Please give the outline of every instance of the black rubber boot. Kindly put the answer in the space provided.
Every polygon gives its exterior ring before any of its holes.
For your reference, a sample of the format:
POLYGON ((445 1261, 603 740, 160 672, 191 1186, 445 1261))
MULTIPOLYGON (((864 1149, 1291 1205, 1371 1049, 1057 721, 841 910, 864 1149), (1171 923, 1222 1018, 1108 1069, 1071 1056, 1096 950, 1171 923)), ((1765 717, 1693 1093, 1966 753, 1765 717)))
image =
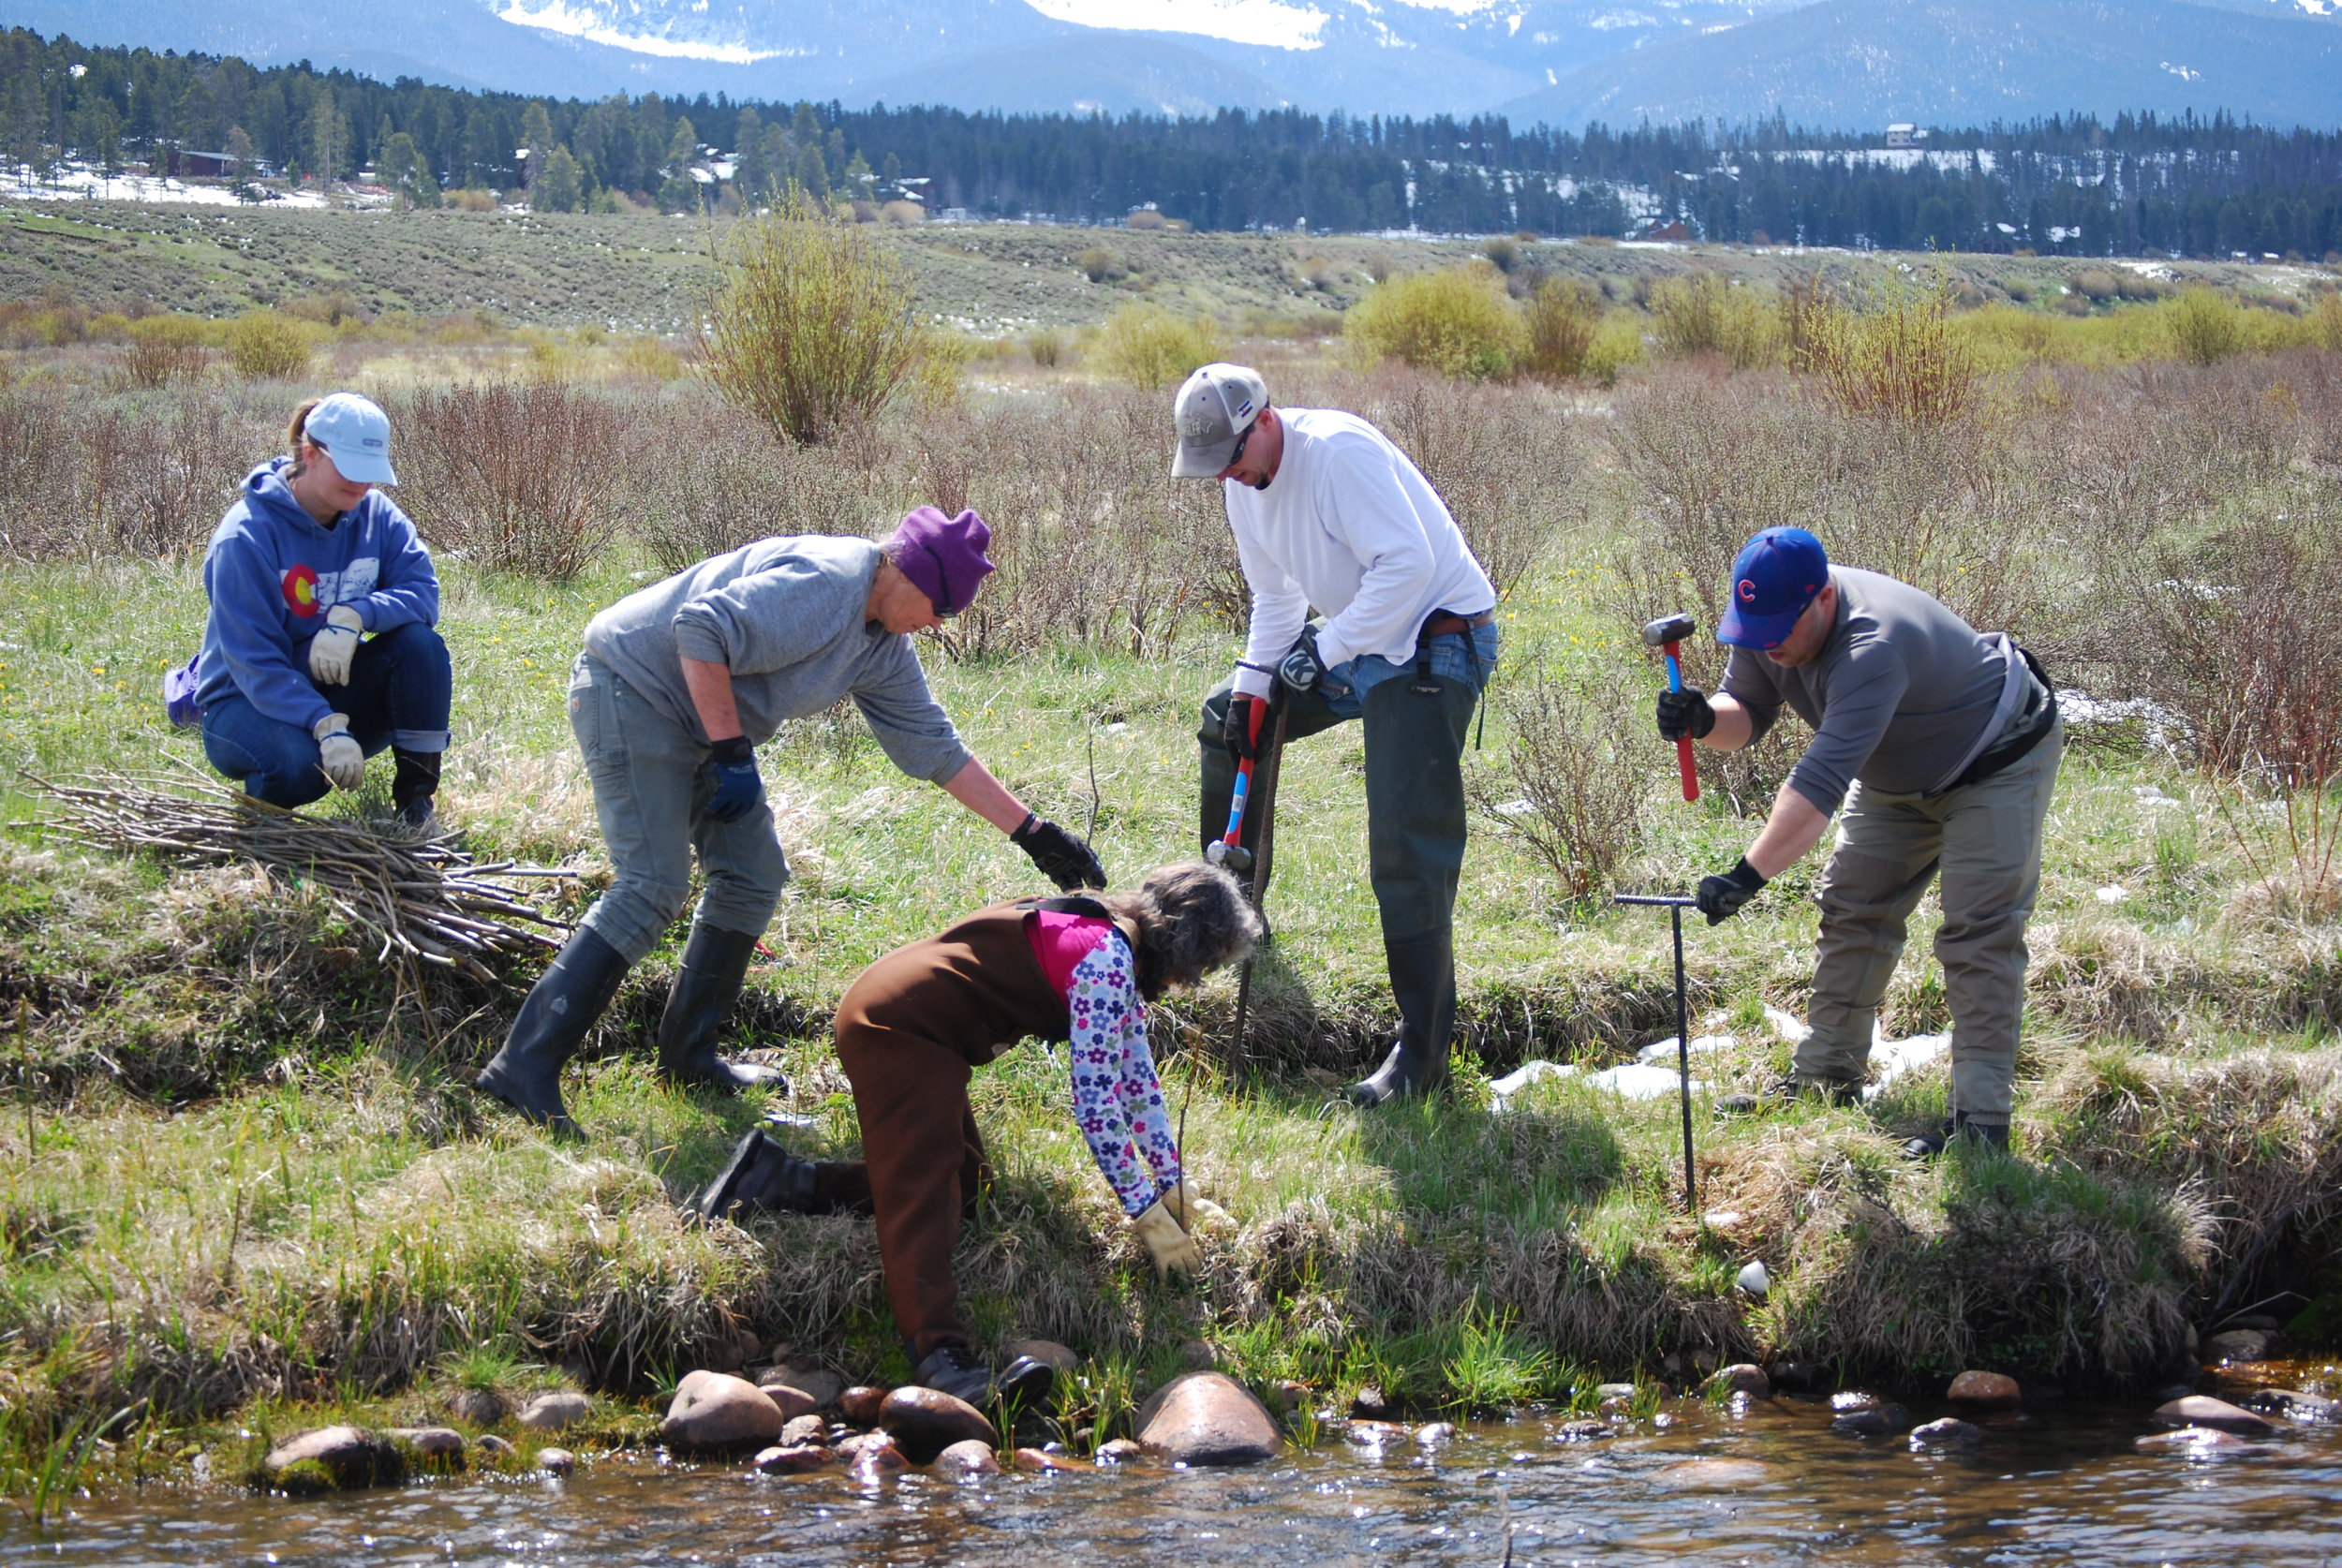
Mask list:
POLYGON ((869 1210, 870 1203, 867 1168, 861 1161, 815 1161, 793 1156, 759 1128, 751 1130, 736 1146, 731 1160, 692 1207, 708 1221, 733 1217, 736 1212, 763 1210, 816 1214, 869 1210))
POLYGON ((756 936, 695 922, 660 1022, 657 1062, 661 1074, 675 1082, 707 1085, 729 1092, 766 1085, 786 1092, 786 1080, 777 1069, 733 1062, 717 1055, 716 1043, 735 1004, 758 939, 756 936))
POLYGON ((1956 1112, 1934 1132, 1922 1134, 1906 1141, 1903 1147, 1905 1159, 1921 1161, 1942 1156, 1952 1141, 1964 1139, 2006 1154, 2009 1152, 2009 1128, 2005 1124, 1983 1124, 1969 1121, 1965 1112, 1956 1112))
POLYGON ((560 1070, 607 1007, 630 966, 624 956, 588 926, 579 926, 529 993, 502 1048, 475 1080, 475 1087, 499 1100, 529 1120, 562 1133, 576 1134, 579 1130, 568 1116, 559 1092, 560 1070))
POLYGON ((416 751, 393 747, 394 769, 392 794, 394 814, 402 830, 420 837, 429 835, 435 827, 435 797, 439 785, 443 753, 416 751))
POLYGON ((1402 1018, 1400 1036, 1375 1072, 1345 1089, 1345 1098, 1354 1104, 1371 1108, 1398 1099, 1431 1093, 1445 1083, 1455 1005, 1451 933, 1443 931, 1430 936, 1385 941, 1393 994, 1402 1018))

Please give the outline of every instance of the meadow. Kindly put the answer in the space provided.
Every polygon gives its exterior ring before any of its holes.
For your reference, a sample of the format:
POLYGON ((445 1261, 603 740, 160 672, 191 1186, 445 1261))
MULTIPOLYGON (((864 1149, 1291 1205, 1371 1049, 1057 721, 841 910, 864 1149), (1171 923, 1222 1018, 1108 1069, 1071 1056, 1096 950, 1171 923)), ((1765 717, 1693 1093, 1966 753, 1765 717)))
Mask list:
MULTIPOLYGON (((2265 1311, 2308 1344, 2342 1341, 2335 1190, 2342 1175, 2342 347, 2317 338, 2333 296, 2300 281, 2282 309, 2230 281, 2218 354, 2190 355, 2180 295, 2092 302, 2070 263, 2031 262, 2083 310, 2008 294, 1943 314, 1968 350, 1957 408, 1879 410, 1802 349, 1788 278, 1685 284, 1669 257, 1600 292, 1595 331, 1627 346, 1595 375, 1451 377, 1319 330, 1328 288, 1208 301, 1158 266, 1161 316, 1261 366, 1280 404, 1356 407, 1394 434, 1439 485, 1502 587, 1505 654, 1468 768, 1476 810, 1459 919, 1458 1084, 1446 1100, 1362 1117, 1327 1102, 1393 1029, 1365 864, 1359 736, 1338 729, 1290 752, 1251 1036, 1237 1048, 1229 979, 1160 1010, 1157 1041, 1205 1187, 1236 1215, 1192 1289, 1159 1286, 1082 1152, 1060 1065, 1031 1044, 977 1076, 978 1111, 999 1172, 959 1264, 983 1334, 1062 1339, 1087 1362, 1043 1419, 1079 1449, 1124 1431, 1134 1398, 1206 1347, 1251 1384, 1308 1383, 1294 1432, 1367 1386, 1422 1411, 1591 1400, 1604 1377, 1689 1384, 1725 1362, 1794 1360, 1893 1383, 1983 1366, 2080 1385, 2137 1385, 2186 1364, 2191 1335, 2265 1311), (1810 860, 1730 925, 1689 934, 1696 1030, 1737 1041, 1697 1066, 1698 1206, 1682 1207, 1676 1109, 1558 1076, 1501 1098, 1491 1083, 1530 1059, 1609 1066, 1673 1029, 1665 924, 1607 902, 1617 889, 1680 890, 1744 849, 1795 743, 1705 768, 1702 802, 1685 806, 1647 713, 1660 677, 1633 628, 1668 609, 1712 619, 1733 547, 1775 521, 1815 527, 1840 559, 1897 572, 2038 651, 2068 691, 2070 726, 2037 917, 2014 1156, 1905 1164, 1897 1143, 1944 1114, 1941 1066, 1898 1076, 1863 1105, 1715 1122, 1709 1104, 1786 1061, 1766 1010, 1801 1008, 1815 934, 1810 860), (1761 1300, 1733 1284, 1759 1258, 1774 1281, 1761 1300)), ((260 318, 108 314, 95 296, 27 303, 0 383, 0 998, 11 1016, 0 1054, 0 1457, 21 1491, 63 1450, 141 1475, 207 1456, 235 1474, 268 1434, 339 1411, 382 1423, 442 1414, 455 1389, 574 1383, 605 1393, 605 1442, 645 1441, 644 1410, 689 1368, 812 1354, 855 1381, 901 1378, 867 1220, 778 1216, 702 1228, 678 1211, 765 1107, 661 1087, 646 1053, 682 936, 633 974, 569 1088, 586 1140, 552 1143, 469 1090, 532 974, 399 994, 313 891, 244 872, 188 873, 60 846, 32 779, 118 771, 203 783, 200 746, 166 724, 156 684, 201 635, 200 548, 244 467, 271 454, 300 395, 354 384, 391 408, 408 506, 438 555, 459 681, 443 816, 475 851, 576 866, 575 914, 603 863, 560 698, 585 621, 653 575, 766 533, 879 533, 920 501, 985 511, 1002 564, 976 610, 922 653, 976 755, 1039 810, 1089 835, 1118 879, 1193 851, 1196 705, 1237 650, 1241 587, 1214 494, 1165 480, 1168 393, 1105 308, 952 343, 885 414, 816 447, 783 442, 716 394, 686 337, 365 293, 319 274, 260 318)), ((787 1068, 805 1146, 851 1153, 858 1133, 823 1026, 864 963, 984 902, 1044 890, 1020 853, 940 794, 894 774, 850 711, 794 723, 762 756, 794 880, 742 1003, 738 1041, 787 1068)), ((1928 905, 1889 999, 1890 1037, 1946 1027, 1928 905)), ((1493 298, 1519 267, 1458 245, 1493 298)), ((1138 259, 1197 237, 1105 236, 1138 259)), ((986 229, 1001 247, 1065 237, 986 229)))

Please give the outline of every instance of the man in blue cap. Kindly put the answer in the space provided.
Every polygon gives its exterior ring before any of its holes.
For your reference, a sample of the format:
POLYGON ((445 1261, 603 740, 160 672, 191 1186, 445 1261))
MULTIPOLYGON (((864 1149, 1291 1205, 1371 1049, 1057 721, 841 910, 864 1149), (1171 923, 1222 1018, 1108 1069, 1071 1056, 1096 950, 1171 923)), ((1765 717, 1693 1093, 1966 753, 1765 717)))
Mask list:
POLYGON ((1831 564, 1819 540, 1803 528, 1773 527, 1752 537, 1737 558, 1718 640, 1732 647, 1721 693, 1712 699, 1694 687, 1659 697, 1658 730, 1670 742, 1687 734, 1716 750, 1734 751, 1764 736, 1786 703, 1813 728, 1815 736, 1779 792, 1765 827, 1731 871, 1703 879, 1697 896, 1712 925, 1727 918, 1818 843, 1833 812, 1840 812, 1839 834, 1819 887, 1822 914, 1809 1025, 1789 1076, 1768 1087, 1769 1100, 1805 1094, 1845 1103, 1860 1094, 1878 1008, 1905 944, 1908 918, 1932 880, 1938 880, 1943 920, 1934 942, 1952 1018, 1952 1113, 1940 1134, 1912 1139, 1905 1152, 1921 1159, 1962 1136, 2006 1149, 2028 954, 2023 935, 2038 885, 2043 829, 2063 746, 2054 696, 2038 663, 2005 634, 1981 635, 1927 593, 1878 573, 1831 564))

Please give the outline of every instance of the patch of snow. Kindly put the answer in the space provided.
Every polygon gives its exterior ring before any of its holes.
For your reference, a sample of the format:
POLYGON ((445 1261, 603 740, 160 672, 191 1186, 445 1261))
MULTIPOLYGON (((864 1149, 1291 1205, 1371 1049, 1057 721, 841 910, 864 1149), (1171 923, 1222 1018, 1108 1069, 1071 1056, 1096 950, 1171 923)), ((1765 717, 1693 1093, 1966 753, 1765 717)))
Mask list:
POLYGON ((1300 52, 1323 48, 1322 30, 1331 17, 1314 6, 1284 4, 1282 0, 1025 0, 1033 9, 1053 20, 1093 28, 1200 35, 1243 44, 1300 52))
POLYGON ((1889 1042, 1875 1040, 1870 1056, 1873 1079, 1862 1090, 1864 1100, 1875 1100, 1881 1091, 1909 1072, 1943 1058, 1949 1052, 1951 1037, 1949 1033, 1913 1036, 1889 1042))
MULTIPOLYGON (((1692 1055, 1714 1054, 1738 1050, 1739 1041, 1732 1035, 1712 1035, 1694 1036, 1689 1043, 1688 1053, 1692 1055)), ((1678 1037, 1670 1036, 1641 1048, 1638 1053, 1638 1060, 1646 1063, 1664 1063, 1678 1058, 1678 1037)))
POLYGON ((2094 895, 2098 902, 2112 905, 2127 901, 2131 895, 2129 890, 2119 885, 2110 884, 2096 889, 2094 895))
POLYGON ((271 190, 264 203, 245 203, 229 185, 189 184, 175 179, 127 174, 109 176, 83 165, 62 165, 49 181, 37 180, 28 165, 0 168, 0 196, 28 200, 75 200, 116 201, 137 204, 174 204, 323 209, 329 204, 321 195, 312 192, 282 193, 271 190))
MULTIPOLYGON (((1585 1075, 1585 1081, 1592 1086, 1631 1100, 1654 1100, 1678 1093, 1683 1082, 1676 1070, 1637 1062, 1616 1066, 1585 1075)), ((1694 1079, 1690 1086, 1695 1092, 1707 1087, 1704 1081, 1694 1079)))
POLYGON ((496 15, 505 22, 580 38, 633 52, 666 58, 690 59, 742 66, 768 59, 811 56, 819 51, 799 46, 765 51, 751 49, 744 42, 684 39, 628 33, 613 25, 595 10, 558 0, 542 0, 533 11, 525 0, 510 0, 496 15))

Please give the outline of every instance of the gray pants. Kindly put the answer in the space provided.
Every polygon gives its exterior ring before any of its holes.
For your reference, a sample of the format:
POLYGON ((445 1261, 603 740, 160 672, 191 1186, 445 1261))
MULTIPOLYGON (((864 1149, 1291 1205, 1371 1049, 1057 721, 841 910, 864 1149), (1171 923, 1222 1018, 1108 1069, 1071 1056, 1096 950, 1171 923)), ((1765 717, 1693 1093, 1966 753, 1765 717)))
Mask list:
POLYGON ((709 748, 652 705, 591 654, 582 654, 573 668, 568 711, 594 791, 598 821, 615 872, 613 883, 584 920, 630 963, 640 961, 664 937, 689 896, 691 856, 696 850, 705 880, 696 918, 710 926, 761 936, 791 875, 764 802, 734 822, 715 822, 700 811, 711 787, 701 777, 709 748))
POLYGON ((1822 913, 1807 1038, 1795 1053, 1798 1078, 1859 1083, 1864 1076, 1878 1007, 1906 942, 1907 921, 1931 881, 1940 877, 1941 925, 1934 941, 1952 1021, 1951 1064, 1953 1104, 1979 1125, 2005 1125, 2010 1117, 2028 954, 2023 933, 2038 891, 2045 821, 2062 752, 2062 719, 2026 756, 1979 783, 1934 795, 1891 794, 1854 786, 1845 803, 1819 893, 1822 913))

